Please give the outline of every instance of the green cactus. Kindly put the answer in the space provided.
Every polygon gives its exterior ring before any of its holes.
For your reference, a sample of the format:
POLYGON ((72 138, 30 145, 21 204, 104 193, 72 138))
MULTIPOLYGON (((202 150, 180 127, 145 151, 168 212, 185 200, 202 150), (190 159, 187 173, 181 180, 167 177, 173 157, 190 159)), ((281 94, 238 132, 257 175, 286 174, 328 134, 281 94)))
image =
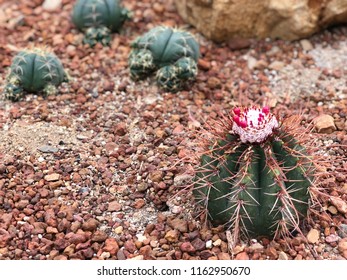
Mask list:
POLYGON ((77 28, 85 33, 85 37, 84 42, 94 46, 97 42, 101 42, 103 45, 107 45, 111 40, 110 34, 113 32, 118 32, 125 21, 130 18, 130 12, 125 8, 121 8, 119 0, 78 0, 74 6, 72 15, 72 19, 77 28))
POLYGON ((52 53, 44 49, 36 48, 26 49, 18 53, 13 59, 7 79, 7 84, 4 90, 5 98, 15 101, 20 100, 23 96, 25 91, 28 92, 42 92, 46 95, 51 95, 57 93, 57 87, 63 82, 68 81, 68 77, 59 59, 52 53))
POLYGON ((214 138, 208 140, 205 146, 205 150, 201 158, 201 164, 196 173, 194 183, 193 194, 198 205, 204 209, 208 219, 215 225, 223 224, 233 231, 235 241, 241 236, 253 237, 264 236, 282 236, 287 235, 294 229, 299 230, 299 224, 307 214, 310 195, 310 189, 314 182, 315 174, 314 163, 307 150, 304 146, 303 136, 298 134, 298 128, 285 122, 280 125, 275 116, 270 113, 268 108, 249 107, 251 108, 234 108, 233 117, 224 122, 220 129, 215 129, 214 138))
POLYGON ((90 45, 92 47, 93 47, 99 42, 103 45, 105 46, 109 44, 111 40, 111 34, 109 29, 103 26, 98 28, 92 27, 86 29, 85 34, 83 41, 83 43, 90 45))
POLYGON ((145 78, 157 70, 156 78, 158 83, 163 89, 173 91, 181 89, 183 85, 190 81, 194 80, 197 74, 197 63, 199 55, 199 45, 190 33, 181 30, 160 26, 152 29, 142 36, 137 38, 131 45, 133 49, 129 56, 129 62, 131 77, 136 80, 145 78))

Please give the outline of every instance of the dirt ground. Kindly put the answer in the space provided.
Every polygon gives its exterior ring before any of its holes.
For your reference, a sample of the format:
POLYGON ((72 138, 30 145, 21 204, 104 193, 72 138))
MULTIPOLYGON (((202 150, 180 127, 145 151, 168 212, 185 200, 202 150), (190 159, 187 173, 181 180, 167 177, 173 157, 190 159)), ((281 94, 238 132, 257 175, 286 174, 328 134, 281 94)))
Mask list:
POLYGON ((72 81, 59 86, 59 94, 45 98, 39 95, 29 94, 20 102, 12 102, 0 97, 0 259, 242 259, 347 259, 347 49, 347 26, 337 26, 304 40, 292 42, 277 40, 235 40, 220 44, 215 44, 184 23, 177 13, 172 0, 122 1, 133 13, 133 19, 125 23, 119 34, 113 34, 111 46, 91 48, 82 44, 83 35, 71 23, 72 0, 64 0, 61 8, 51 13, 42 9, 42 0, 0 1, 0 92, 4 89, 6 76, 12 59, 18 51, 31 45, 48 45, 61 60, 72 81), (215 119, 235 106, 269 105, 272 111, 282 116, 303 115, 303 127, 315 122, 312 136, 320 152, 330 164, 326 171, 329 175, 323 184, 329 197, 318 211, 321 215, 313 215, 302 227, 303 237, 299 234, 287 239, 262 239, 242 240, 231 247, 228 230, 219 227, 213 228, 197 217, 190 192, 179 192, 191 184, 197 162, 188 159, 193 157, 199 132, 208 120, 215 119), (200 45, 199 71, 195 82, 177 93, 164 92, 157 87, 153 78, 135 82, 130 78, 128 64, 131 41, 158 24, 183 28, 194 34, 200 45))

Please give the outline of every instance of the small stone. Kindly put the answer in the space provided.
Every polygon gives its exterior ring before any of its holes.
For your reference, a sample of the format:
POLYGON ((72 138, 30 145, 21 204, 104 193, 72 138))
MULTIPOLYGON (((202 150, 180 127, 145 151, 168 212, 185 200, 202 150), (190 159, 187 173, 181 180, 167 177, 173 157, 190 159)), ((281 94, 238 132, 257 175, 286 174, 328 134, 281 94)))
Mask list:
POLYGON ((235 255, 236 255, 241 252, 244 251, 245 246, 242 246, 238 245, 236 246, 232 249, 232 253, 235 255))
POLYGON ((119 250, 119 246, 116 239, 112 238, 107 238, 105 242, 105 246, 103 248, 104 251, 108 252, 112 255, 118 254, 117 253, 119 250))
POLYGON ((110 258, 110 256, 111 256, 109 252, 102 252, 99 258, 103 260, 110 258))
POLYGON ((325 241, 329 243, 336 242, 339 240, 339 236, 334 234, 332 234, 330 235, 325 238, 325 241))
POLYGON ((85 231, 92 231, 96 230, 96 229, 98 226, 100 222, 97 220, 93 218, 88 219, 86 222, 85 221, 82 225, 82 229, 85 231))
POLYGON ((183 233, 186 233, 188 230, 188 225, 187 221, 186 221, 182 219, 172 219, 174 220, 169 220, 168 222, 169 226, 170 226, 174 229, 176 229, 183 233))
POLYGON ((308 242, 313 244, 318 242, 319 241, 320 233, 317 229, 311 229, 307 235, 307 238, 308 242))
POLYGON ((130 240, 126 241, 124 245, 124 249, 131 253, 134 253, 136 251, 136 247, 134 242, 130 240))
POLYGON ((108 204, 108 208, 107 211, 112 212, 116 212, 121 211, 122 207, 122 205, 116 201, 113 201, 108 204))
POLYGON ((347 238, 344 238, 340 240, 338 244, 338 250, 341 252, 347 251, 347 238))
POLYGON ((278 60, 274 61, 268 66, 269 68, 270 69, 278 71, 282 69, 283 67, 284 69, 285 63, 281 61, 276 61, 278 60))
POLYGON ((340 213, 345 214, 347 213, 347 203, 343 200, 341 198, 335 197, 331 197, 330 199, 331 203, 335 206, 340 213))
POLYGON ((150 245, 145 245, 147 246, 144 246, 139 249, 139 253, 144 257, 144 259, 148 260, 152 258, 152 249, 150 245))
POLYGON ((169 230, 165 235, 165 239, 169 241, 170 242, 177 242, 179 237, 179 233, 177 229, 176 231, 175 229, 173 230, 169 230))
POLYGON ((150 173, 149 178, 152 182, 156 182, 158 183, 162 180, 163 176, 163 172, 159 170, 155 170, 157 171, 152 171, 154 172, 150 173))
POLYGON ((21 200, 15 204, 16 208, 18 208, 20 210, 24 209, 29 203, 29 200, 21 200))
POLYGON ((335 131, 336 129, 336 127, 334 123, 334 119, 332 116, 325 114, 317 117, 313 120, 315 127, 318 133, 325 133, 329 134, 335 131))
POLYGON ((107 154, 109 155, 113 153, 118 147, 118 145, 117 144, 113 142, 108 142, 110 143, 106 143, 104 147, 107 154))
POLYGON ((156 3, 153 4, 153 10, 157 13, 161 14, 165 11, 165 7, 161 4, 156 2, 156 3))
POLYGON ((229 260, 231 259, 229 254, 224 252, 221 252, 217 254, 218 260, 229 260))
POLYGON ((275 248, 273 247, 268 247, 265 251, 266 255, 268 255, 271 260, 276 260, 278 258, 278 254, 275 248))
POLYGON ((196 251, 193 245, 189 242, 183 242, 180 247, 181 251, 183 252, 194 253, 196 251))
POLYGON ((101 242, 105 241, 108 237, 108 235, 103 231, 97 230, 93 235, 91 240, 95 242, 101 242))
POLYGON ((254 251, 252 252, 256 252, 258 253, 263 251, 264 250, 264 246, 257 242, 258 243, 255 243, 250 246, 250 250, 254 251))
POLYGON ((235 260, 249 260, 249 257, 247 253, 245 252, 240 252, 240 253, 236 255, 235 260))
POLYGON ((139 242, 142 242, 147 239, 146 236, 145 236, 142 234, 137 234, 136 236, 139 242))
POLYGON ((278 260, 288 260, 288 256, 285 252, 281 251, 282 252, 279 252, 278 256, 278 260))
POLYGON ((207 249, 211 249, 212 247, 212 240, 208 240, 206 243, 206 247, 207 249))
POLYGON ((114 133, 119 136, 124 136, 126 133, 127 132, 126 123, 122 122, 120 122, 116 124, 114 128, 114 133))
POLYGON ((184 126, 180 124, 178 125, 174 128, 174 129, 172 133, 175 135, 178 135, 183 133, 184 131, 184 126))
POLYGON ((208 77, 207 84, 210 89, 216 89, 221 87, 221 82, 218 78, 214 77, 210 77, 209 79, 208 77))
POLYGON ((192 175, 186 174, 179 174, 181 175, 176 175, 174 178, 174 182, 175 186, 181 186, 190 181, 193 177, 192 175))
POLYGON ((123 226, 119 226, 115 228, 114 232, 117 234, 121 234, 123 231, 123 226))
POLYGON ((201 251, 205 249, 206 247, 206 243, 199 238, 195 238, 197 239, 194 239, 191 243, 197 251, 201 251))
POLYGON ((128 259, 133 260, 143 260, 144 258, 144 256, 143 255, 140 255, 136 256, 128 259))
POLYGON ((198 62, 199 69, 200 67, 201 69, 206 71, 210 69, 211 67, 211 65, 209 61, 203 59, 199 59, 198 62))
POLYGON ((341 238, 346 238, 347 236, 347 224, 340 224, 339 228, 338 233, 341 238))
POLYGON ((58 232, 57 228, 49 226, 46 228, 46 233, 53 234, 57 234, 58 232))
POLYGON ((73 45, 68 45, 66 48, 66 53, 71 57, 75 56, 76 54, 76 47, 73 45))
POLYGON ((49 182, 49 185, 50 189, 56 189, 64 184, 65 183, 61 180, 57 180, 59 181, 55 181, 49 182))
POLYGON ((55 11, 61 8, 62 4, 62 0, 45 0, 43 4, 42 3, 42 8, 47 11, 55 11))
POLYGON ((213 246, 217 247, 221 245, 222 244, 222 240, 221 239, 217 239, 217 240, 213 242, 213 246))
POLYGON ((255 58, 251 56, 250 55, 247 59, 247 65, 250 70, 252 70, 256 67, 257 63, 257 62, 256 58, 255 58))
POLYGON ((138 199, 134 202, 133 206, 135 209, 139 209, 143 207, 146 203, 145 203, 144 199, 138 199))
POLYGON ((79 140, 85 140, 89 138, 88 136, 79 134, 75 136, 77 137, 76 138, 79 140))
POLYGON ((38 146, 38 150, 44 153, 55 153, 59 151, 59 149, 55 147, 48 145, 44 145, 39 147, 38 146))
POLYGON ((335 207, 331 205, 332 206, 329 206, 327 210, 331 213, 335 215, 335 213, 336 215, 338 211, 337 211, 336 207, 335 207))
POLYGON ((49 182, 54 181, 58 181, 60 178, 60 174, 56 173, 51 173, 53 174, 49 174, 44 177, 45 180, 49 182))
POLYGON ((227 43, 227 45, 230 49, 231 50, 237 50, 244 49, 250 47, 251 43, 251 40, 246 38, 232 38, 234 39, 230 39, 227 43))
POLYGON ((312 44, 309 40, 305 39, 301 39, 303 40, 300 40, 300 43, 304 51, 309 51, 313 49, 313 45, 312 44))

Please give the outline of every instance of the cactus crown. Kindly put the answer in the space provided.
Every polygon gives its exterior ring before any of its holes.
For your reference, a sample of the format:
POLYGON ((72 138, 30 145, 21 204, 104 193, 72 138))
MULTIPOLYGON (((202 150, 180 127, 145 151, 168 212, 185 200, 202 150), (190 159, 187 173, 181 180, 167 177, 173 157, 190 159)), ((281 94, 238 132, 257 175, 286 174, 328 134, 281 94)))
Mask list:
POLYGON ((57 91, 56 87, 60 85, 62 82, 67 81, 67 75, 59 59, 54 54, 50 52, 48 48, 43 48, 33 47, 31 48, 25 49, 17 54, 13 59, 7 79, 7 84, 4 89, 5 97, 8 99, 15 101, 19 100, 23 96, 24 91, 31 92, 38 92, 43 91, 45 95, 53 94, 57 91))
POLYGON ((210 131, 204 132, 203 152, 200 157, 200 165, 197 169, 193 189, 193 194, 197 203, 203 209, 206 216, 215 225, 223 224, 232 230, 235 240, 242 235, 248 237, 288 235, 294 229, 299 230, 300 223, 307 213, 311 188, 315 179, 315 163, 310 154, 310 150, 304 145, 307 140, 306 135, 297 124, 285 121, 280 124, 275 116, 271 114, 268 107, 261 108, 253 106, 249 108, 235 108, 230 115, 211 127, 210 131))
POLYGON ((233 110, 234 115, 233 118, 233 124, 231 132, 233 134, 239 135, 241 142, 246 143, 261 143, 267 139, 279 125, 276 117, 272 114, 267 106, 261 109, 254 106, 252 107, 243 109, 238 107, 233 110))
POLYGON ((193 80, 197 74, 197 62, 199 55, 199 45, 191 34, 185 31, 168 27, 159 26, 152 29, 142 36, 137 38, 132 44, 133 49, 129 57, 129 63, 131 76, 135 79, 141 79, 150 75, 154 71, 158 71, 156 76, 158 84, 164 89, 173 90, 178 90, 187 82, 193 80))

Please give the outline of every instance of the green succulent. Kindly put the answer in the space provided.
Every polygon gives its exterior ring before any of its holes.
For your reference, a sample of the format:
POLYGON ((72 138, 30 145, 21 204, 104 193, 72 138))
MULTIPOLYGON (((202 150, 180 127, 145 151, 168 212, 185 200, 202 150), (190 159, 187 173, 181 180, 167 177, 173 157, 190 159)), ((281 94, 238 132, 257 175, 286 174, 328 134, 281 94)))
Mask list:
POLYGON ((293 229, 298 230, 300 222, 307 216, 310 194, 309 190, 313 185, 315 173, 314 163, 302 141, 290 127, 285 125, 280 126, 275 116, 269 113, 268 107, 261 109, 254 107, 242 109, 235 108, 233 119, 224 126, 223 132, 215 139, 210 139, 208 148, 201 157, 201 164, 196 173, 193 194, 197 203, 206 211, 207 218, 215 225, 222 224, 231 229, 236 240, 240 235, 249 237, 289 235, 293 229))
POLYGON ((119 0, 78 0, 74 6, 72 16, 72 20, 78 29, 86 33, 86 37, 83 41, 93 46, 97 43, 94 42, 100 42, 104 45, 108 44, 111 40, 110 35, 113 32, 118 32, 125 21, 130 18, 130 12, 126 8, 122 8, 119 0))
POLYGON ((94 47, 98 42, 105 46, 109 44, 111 40, 111 34, 109 29, 103 26, 98 28, 94 27, 87 28, 85 34, 83 41, 83 43, 90 45, 92 47, 94 47))
POLYGON ((7 83, 4 90, 5 98, 15 101, 21 100, 25 92, 42 92, 46 95, 51 95, 57 93, 57 87, 63 82, 68 81, 68 77, 59 59, 54 54, 43 49, 35 48, 31 49, 26 49, 18 53, 13 59, 7 79, 7 83))
POLYGON ((166 90, 175 91, 180 89, 188 82, 194 80, 197 74, 197 63, 199 56, 199 46, 197 42, 191 34, 185 31, 162 26, 157 26, 142 36, 137 38, 132 44, 132 50, 129 56, 130 75, 134 80, 142 79, 150 75, 157 70, 156 78, 159 86, 166 90))

